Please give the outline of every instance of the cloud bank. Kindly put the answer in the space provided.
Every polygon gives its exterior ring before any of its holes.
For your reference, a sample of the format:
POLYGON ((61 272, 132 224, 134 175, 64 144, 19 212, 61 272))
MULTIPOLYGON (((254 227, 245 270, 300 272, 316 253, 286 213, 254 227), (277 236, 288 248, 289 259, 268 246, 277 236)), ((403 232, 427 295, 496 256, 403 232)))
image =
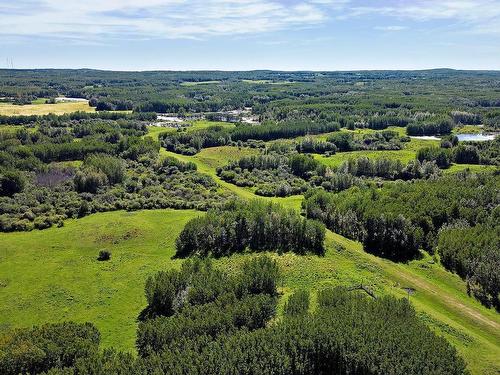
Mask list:
POLYGON ((0 38, 8 36, 83 39, 115 38, 146 39, 180 39, 184 38, 201 39, 217 36, 257 34, 315 26, 340 20, 378 17, 397 21, 397 26, 391 23, 374 27, 380 31, 399 31, 408 28, 403 22, 424 22, 436 20, 443 20, 457 23, 463 32, 500 35, 500 1, 480 0, 433 1, 427 0, 405 1, 372 1, 368 7, 365 1, 343 0, 307 0, 301 1, 279 0, 159 0, 63 0, 19 0, 0 4, 0 38))

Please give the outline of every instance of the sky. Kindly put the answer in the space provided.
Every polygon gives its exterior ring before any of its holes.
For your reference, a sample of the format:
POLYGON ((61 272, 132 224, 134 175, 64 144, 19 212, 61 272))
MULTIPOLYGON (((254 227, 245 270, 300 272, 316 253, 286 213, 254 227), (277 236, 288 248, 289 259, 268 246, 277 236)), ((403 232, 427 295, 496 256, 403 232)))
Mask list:
POLYGON ((369 1, 347 0, 54 0, 0 0, 0 68, 89 68, 113 70, 245 70, 263 69, 284 70, 330 70, 418 69, 440 68, 500 70, 500 0, 405 0, 369 1))

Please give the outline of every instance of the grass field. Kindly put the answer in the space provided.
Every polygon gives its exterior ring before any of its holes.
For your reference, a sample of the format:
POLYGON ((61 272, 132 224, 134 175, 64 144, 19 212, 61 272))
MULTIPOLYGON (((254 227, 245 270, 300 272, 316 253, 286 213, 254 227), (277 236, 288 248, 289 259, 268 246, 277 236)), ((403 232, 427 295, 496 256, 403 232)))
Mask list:
POLYGON ((80 111, 90 112, 94 112, 95 108, 90 106, 85 102, 69 102, 65 103, 47 104, 42 104, 18 105, 0 103, 0 115, 7 115, 11 116, 16 115, 45 115, 51 113, 58 115, 80 111))
MULTIPOLYGON (((67 221, 64 227, 40 231, 0 234, 1 260, 0 264, 1 288, 0 325, 1 329, 53 321, 70 320, 94 322, 101 331, 104 347, 113 346, 124 350, 133 351, 137 323, 135 319, 146 303, 143 293, 144 279, 155 271, 179 266, 181 261, 172 259, 175 238, 187 220, 201 214, 194 211, 157 210, 151 211, 101 213, 77 220, 67 221), (110 250, 113 256, 109 262, 99 262, 95 259, 100 248, 110 250)), ((378 295, 389 294, 402 298, 407 294, 401 287, 413 287, 417 292, 410 298, 417 310, 424 313, 425 320, 431 327, 451 341, 465 357, 472 371, 478 374, 495 374, 500 368, 500 319, 494 311, 488 310, 466 295, 464 283, 457 276, 445 271, 428 257, 404 265, 381 259, 363 252, 360 244, 328 232, 326 241, 327 251, 325 257, 288 255, 275 256, 283 272, 283 278, 280 289, 285 299, 296 288, 306 288, 314 291, 326 285, 366 285, 378 295)), ((236 269, 248 255, 236 255, 215 262, 229 271, 236 269)))
POLYGON ((220 81, 216 80, 212 80, 214 81, 208 81, 190 82, 183 82, 182 81, 181 86, 195 86, 199 85, 214 84, 220 83, 220 81))
POLYGON ((75 220, 67 220, 64 227, 32 232, 0 233, 0 325, 2 329, 64 320, 87 321, 94 322, 101 332, 104 345, 129 350, 133 350, 137 315, 145 305, 144 282, 147 276, 161 269, 176 267, 181 263, 172 260, 175 238, 188 220, 201 213, 193 211, 156 210, 152 211, 102 213, 75 220), (112 252, 111 260, 107 262, 96 261, 100 249, 106 249, 112 252))

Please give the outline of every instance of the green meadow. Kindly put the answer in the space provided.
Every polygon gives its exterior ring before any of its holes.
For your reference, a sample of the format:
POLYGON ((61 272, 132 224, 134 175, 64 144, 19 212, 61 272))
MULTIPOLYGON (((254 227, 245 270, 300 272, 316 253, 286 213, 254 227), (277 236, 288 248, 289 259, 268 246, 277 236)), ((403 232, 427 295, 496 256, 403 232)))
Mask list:
MULTIPOLYGON (((0 244, 3 251, 0 266, 2 303, 0 309, 0 322, 2 329, 46 322, 69 320, 93 322, 101 330, 104 347, 112 346, 133 352, 137 324, 136 317, 146 305, 143 290, 145 278, 158 270, 179 267, 181 260, 173 260, 175 238, 188 220, 203 213, 184 210, 156 210, 158 211, 116 212, 96 214, 77 220, 67 221, 64 227, 38 231, 4 234, 0 235, 0 244), (97 262, 97 254, 102 248, 112 252, 111 261, 97 262)), ((464 282, 441 267, 430 256, 405 264, 398 264, 365 253, 359 244, 328 231, 326 242, 327 253, 324 257, 287 254, 281 256, 275 255, 283 274, 280 290, 282 294, 281 306, 294 289, 305 288, 314 291, 326 285, 366 286, 378 296, 389 294, 402 298, 407 298, 407 286, 416 290, 409 298, 431 328, 451 341, 463 355, 473 373, 494 374, 498 368, 500 329, 500 320, 495 312, 485 308, 466 294, 464 282)), ((247 255, 238 255, 217 260, 216 264, 231 270, 237 269, 247 255)))

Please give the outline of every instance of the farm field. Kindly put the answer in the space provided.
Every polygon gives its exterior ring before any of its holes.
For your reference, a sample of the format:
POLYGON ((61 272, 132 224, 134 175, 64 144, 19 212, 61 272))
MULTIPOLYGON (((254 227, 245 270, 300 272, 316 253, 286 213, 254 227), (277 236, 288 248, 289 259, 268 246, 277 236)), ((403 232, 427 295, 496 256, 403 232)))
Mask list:
POLYGON ((182 81, 181 86, 188 86, 186 87, 195 86, 204 85, 215 84, 220 83, 220 81, 214 80, 212 81, 208 81, 190 82, 183 82, 182 81))
POLYGON ((88 106, 88 103, 82 102, 69 102, 65 103, 45 104, 37 104, 19 105, 0 103, 0 115, 12 116, 21 115, 45 115, 50 113, 58 115, 80 111, 89 112, 94 112, 96 108, 88 106))

